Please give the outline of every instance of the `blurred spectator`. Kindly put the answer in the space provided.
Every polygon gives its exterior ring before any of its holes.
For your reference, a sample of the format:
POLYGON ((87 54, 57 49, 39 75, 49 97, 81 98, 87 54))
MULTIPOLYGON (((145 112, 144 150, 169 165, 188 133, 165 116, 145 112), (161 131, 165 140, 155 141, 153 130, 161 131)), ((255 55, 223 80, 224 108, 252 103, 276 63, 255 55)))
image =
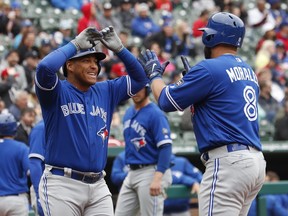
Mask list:
POLYGON ((270 25, 275 26, 275 20, 269 12, 267 8, 266 7, 266 0, 257 0, 256 3, 256 7, 249 9, 248 12, 247 22, 248 26, 252 27, 252 28, 256 29, 264 27, 264 29, 266 25, 270 25))
POLYGON ((275 26, 271 24, 266 24, 268 25, 263 26, 262 30, 263 32, 263 34, 257 43, 256 47, 255 52, 256 53, 260 50, 264 42, 264 41, 268 40, 272 40, 272 41, 276 40, 276 33, 274 28, 275 26))
POLYGON ((125 65, 121 62, 120 61, 112 65, 109 78, 112 79, 113 79, 123 76, 127 75, 126 69, 125 65))
POLYGON ((285 49, 288 53, 288 21, 286 22, 281 23, 279 27, 279 31, 276 33, 276 37, 277 39, 282 41, 284 44, 285 49))
POLYGON ((193 22, 192 27, 192 33, 194 38, 197 38, 202 36, 203 32, 198 29, 201 28, 206 27, 210 14, 210 11, 206 9, 202 11, 201 12, 198 18, 193 22))
POLYGON ((20 121, 21 116, 21 112, 28 107, 28 100, 29 96, 27 92, 23 90, 19 91, 17 91, 15 95, 15 99, 14 103, 10 105, 8 109, 10 113, 14 116, 17 121, 20 121))
POLYGON ((159 43, 155 41, 156 42, 152 42, 151 46, 149 47, 148 48, 154 51, 156 54, 161 64, 162 64, 166 61, 170 60, 170 64, 168 65, 167 66, 164 73, 164 76, 168 76, 176 70, 176 66, 175 65, 170 59, 170 55, 168 53, 164 52, 159 43))
POLYGON ((259 83, 260 90, 259 101, 259 105, 263 108, 266 113, 266 118, 270 123, 274 123, 276 115, 280 108, 280 104, 276 99, 272 97, 271 93, 272 81, 268 80, 267 80, 259 83))
POLYGON ((58 8, 62 10, 66 10, 73 9, 81 10, 83 4, 83 0, 64 0, 58 1, 60 0, 50 0, 50 4, 51 3, 53 7, 58 8))
POLYGON ((7 110, 5 102, 0 98, 0 114, 4 113, 3 114, 9 113, 8 112, 8 110, 7 110))
POLYGON ((195 57, 196 53, 195 52, 195 46, 191 30, 187 22, 181 19, 179 19, 176 21, 175 28, 175 32, 177 36, 181 42, 178 46, 178 55, 184 55, 192 57, 195 57))
POLYGON ((31 51, 27 53, 26 52, 25 58, 23 64, 27 81, 27 88, 23 89, 30 93, 33 92, 34 92, 34 79, 36 71, 36 68, 38 64, 39 60, 39 55, 37 51, 31 51))
POLYGON ((9 20, 6 27, 7 29, 7 34, 10 38, 14 38, 17 34, 19 34, 21 27, 22 18, 21 13, 21 5, 20 3, 16 1, 12 1, 10 4, 11 10, 8 14, 8 18, 9 20))
POLYGON ((114 9, 112 8, 112 4, 109 2, 104 2, 103 7, 103 12, 102 16, 99 16, 99 22, 102 29, 109 26, 113 26, 115 30, 117 33, 118 34, 123 28, 122 24, 118 18, 114 14, 114 9))
POLYGON ((164 21, 161 26, 161 30, 152 34, 151 35, 146 37, 143 42, 143 45, 147 48, 151 47, 154 42, 158 43, 163 53, 169 57, 167 58, 175 58, 179 53, 179 48, 181 47, 181 43, 185 43, 185 41, 180 41, 180 40, 175 32, 174 27, 174 21, 170 20, 164 21))
POLYGON ((163 11, 163 10, 167 11, 172 12, 173 8, 172 1, 168 0, 155 0, 155 9, 158 10, 163 11))
POLYGON ((262 45, 260 49, 257 53, 255 57, 255 69, 258 70, 265 67, 269 64, 271 57, 275 52, 276 51, 275 46, 275 42, 271 40, 265 40, 262 45))
POLYGON ((9 107, 11 103, 11 102, 14 98, 14 95, 17 90, 23 90, 27 88, 27 81, 24 69, 19 63, 19 55, 17 51, 15 50, 10 50, 7 55, 5 59, 1 62, 0 67, 0 73, 2 81, 9 85, 4 87, 5 90, 3 91, 1 96, 4 100, 6 104, 7 107, 9 107), (9 86, 10 86, 9 89, 5 88, 9 86))
POLYGON ((278 31, 281 24, 281 23, 286 22, 288 22, 288 17, 287 12, 283 9, 281 7, 281 0, 268 0, 268 2, 270 5, 270 7, 269 12, 274 19, 275 21, 275 25, 276 31, 278 31))
POLYGON ((17 134, 16 132, 15 140, 20 141, 24 143, 29 147, 28 138, 31 131, 34 126, 35 121, 36 117, 36 113, 34 109, 29 107, 27 108, 26 108, 21 111, 21 116, 17 129, 17 134))
POLYGON ((0 34, 8 35, 7 27, 7 23, 8 25, 9 20, 8 16, 10 12, 10 5, 6 2, 2 2, 1 0, 0 5, 0 34))
POLYGON ((84 30, 86 28, 90 26, 92 26, 99 30, 100 30, 100 25, 98 20, 97 19, 96 13, 97 13, 96 9, 92 2, 91 2, 84 4, 81 9, 83 16, 78 20, 77 33, 78 34, 84 30))
POLYGON ((18 48, 17 48, 19 55, 20 59, 19 60, 19 64, 22 64, 23 61, 27 52, 35 50, 38 51, 38 47, 37 49, 35 42, 36 42, 36 33, 33 31, 28 31, 30 32, 25 32, 27 33, 23 35, 22 40, 18 48))
POLYGON ((276 119, 275 123, 274 140, 279 141, 288 140, 288 100, 285 100, 283 108, 284 110, 284 115, 276 119))
POLYGON ((206 9, 204 9, 200 14, 198 18, 193 22, 192 27, 193 43, 194 41, 196 55, 198 55, 202 56, 203 54, 204 44, 203 46, 202 40, 202 36, 203 32, 199 30, 199 28, 206 27, 210 14, 210 11, 206 9))
POLYGON ((39 59, 42 59, 52 51, 54 50, 52 49, 54 49, 52 44, 50 40, 51 39, 42 39, 41 42, 39 49, 38 47, 39 51, 39 59))
POLYGON ((62 38, 60 39, 62 39, 61 44, 60 42, 58 46, 63 46, 67 44, 67 43, 71 41, 74 36, 72 35, 73 33, 72 28, 72 24, 73 20, 71 19, 62 19, 60 22, 59 26, 59 30, 62 34, 62 38))
POLYGON ((143 39, 148 36, 155 32, 156 32, 160 31, 160 27, 156 24, 150 15, 149 8, 147 4, 145 3, 141 3, 136 7, 137 13, 136 17, 134 17, 131 23, 131 32, 133 36, 135 36, 139 37, 143 39))
MULTIPOLYGON (((174 165, 171 167, 172 173, 172 179, 173 177, 172 185, 178 185, 176 184, 184 185, 190 189, 191 190, 191 194, 198 194, 199 189, 200 187, 200 183, 202 179, 202 174, 199 169, 194 166, 187 158, 179 156, 172 154, 171 157, 171 161, 174 165)), ((186 198, 170 199, 169 198, 164 201, 164 216, 174 216, 178 215, 185 216, 190 216, 190 198, 186 198)))
POLYGON ((123 27, 125 30, 130 32, 131 26, 132 21, 136 14, 135 15, 135 11, 133 7, 132 2, 131 0, 121 0, 120 3, 120 11, 116 14, 118 14, 118 17, 123 26, 123 27))
POLYGON ((33 31, 34 27, 33 28, 33 23, 28 19, 26 19, 21 22, 21 28, 20 32, 16 35, 13 41, 13 48, 16 49, 18 48, 22 40, 23 36, 27 34, 27 32, 32 31, 33 31))

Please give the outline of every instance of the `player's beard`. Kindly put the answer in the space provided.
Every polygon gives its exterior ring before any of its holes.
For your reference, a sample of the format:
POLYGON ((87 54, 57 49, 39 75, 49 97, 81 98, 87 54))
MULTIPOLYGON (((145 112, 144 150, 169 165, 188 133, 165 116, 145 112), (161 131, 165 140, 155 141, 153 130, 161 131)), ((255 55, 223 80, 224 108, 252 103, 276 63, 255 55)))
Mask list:
POLYGON ((205 60, 206 59, 210 59, 211 57, 211 48, 205 46, 204 51, 205 60))

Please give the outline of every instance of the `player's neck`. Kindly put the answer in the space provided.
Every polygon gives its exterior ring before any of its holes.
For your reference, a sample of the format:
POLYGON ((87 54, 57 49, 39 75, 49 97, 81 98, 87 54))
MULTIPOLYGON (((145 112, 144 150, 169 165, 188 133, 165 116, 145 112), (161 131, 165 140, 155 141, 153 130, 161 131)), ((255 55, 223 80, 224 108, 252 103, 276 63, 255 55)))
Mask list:
POLYGON ((138 103, 135 103, 135 109, 138 110, 139 110, 147 105, 151 102, 149 98, 144 98, 146 99, 138 103))
POLYGON ((210 57, 215 58, 216 58, 222 55, 226 54, 237 55, 237 48, 232 46, 226 45, 222 45, 222 44, 217 46, 212 49, 212 56, 210 57))

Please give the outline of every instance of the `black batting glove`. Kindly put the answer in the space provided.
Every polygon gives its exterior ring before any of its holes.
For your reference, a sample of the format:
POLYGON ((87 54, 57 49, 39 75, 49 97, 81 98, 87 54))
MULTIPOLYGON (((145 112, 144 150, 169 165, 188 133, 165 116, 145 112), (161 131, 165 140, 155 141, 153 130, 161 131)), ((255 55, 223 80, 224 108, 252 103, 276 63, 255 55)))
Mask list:
POLYGON ((181 56, 181 60, 184 67, 184 71, 183 69, 182 73, 183 77, 186 73, 188 73, 191 67, 189 63, 187 58, 185 56, 181 55, 180 58, 181 56))

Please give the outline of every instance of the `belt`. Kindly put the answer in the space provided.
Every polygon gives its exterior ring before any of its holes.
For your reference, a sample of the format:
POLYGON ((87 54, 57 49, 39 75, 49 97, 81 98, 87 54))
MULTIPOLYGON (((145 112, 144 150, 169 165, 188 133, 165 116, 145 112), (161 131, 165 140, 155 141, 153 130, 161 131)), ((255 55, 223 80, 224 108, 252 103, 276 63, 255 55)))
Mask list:
MULTIPOLYGON (((104 177, 103 172, 96 173, 90 172, 82 172, 73 170, 72 169, 70 178, 89 184, 92 184, 98 181, 104 177)), ((56 167, 58 168, 53 167, 50 171, 52 174, 61 176, 70 177, 66 175, 65 176, 64 168, 62 168, 56 167)))
POLYGON ((19 194, 9 194, 5 195, 0 195, 0 197, 13 196, 19 196, 19 194))
POLYGON ((136 170, 149 166, 156 165, 154 164, 129 164, 130 169, 132 170, 136 170))
MULTIPOLYGON (((226 145, 226 148, 227 152, 231 152, 243 150, 249 150, 249 146, 247 145, 240 144, 234 143, 235 144, 230 144, 226 145)), ((203 154, 202 156, 205 161, 209 160, 209 151, 208 151, 204 153, 203 154)))

